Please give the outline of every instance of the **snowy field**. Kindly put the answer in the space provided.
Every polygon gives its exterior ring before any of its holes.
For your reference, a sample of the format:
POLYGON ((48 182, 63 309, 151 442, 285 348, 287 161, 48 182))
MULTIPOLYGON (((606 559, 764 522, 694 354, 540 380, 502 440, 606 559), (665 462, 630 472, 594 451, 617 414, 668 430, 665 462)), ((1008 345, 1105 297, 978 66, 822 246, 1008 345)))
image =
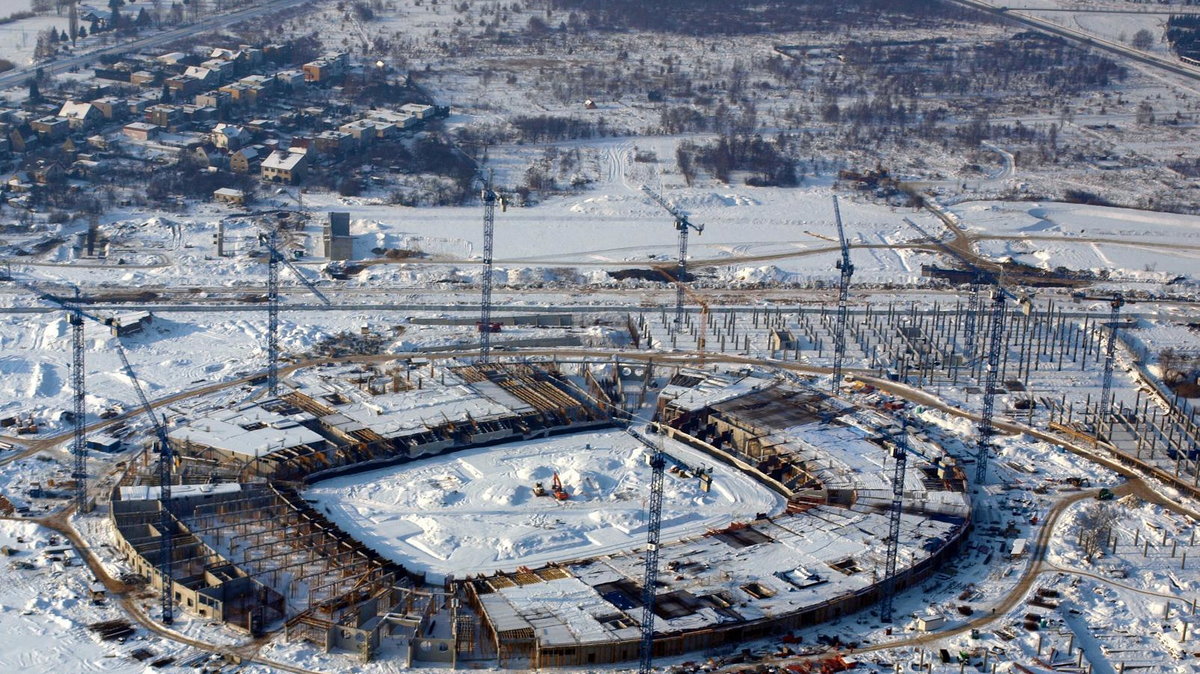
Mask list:
MULTIPOLYGON (((645 496, 650 475, 645 448, 637 440, 622 432, 572 434, 550 439, 466 451, 396 467, 324 481, 306 492, 338 525, 369 546, 414 571, 431 573, 433 578, 514 570, 520 566, 536 567, 547 562, 583 558, 632 549, 645 542, 645 496), (549 493, 556 470, 571 498, 559 502, 549 493), (537 498, 532 490, 539 481, 549 495, 537 498)), ((736 470, 670 440, 665 449, 680 465, 713 467, 713 490, 703 493, 697 479, 667 475, 664 490, 663 540, 670 540, 728 526, 731 522, 753 519, 756 513, 779 513, 784 506, 783 498, 736 470)))
POLYGON ((1064 267, 1076 270, 1108 271, 1115 278, 1168 280, 1176 276, 1192 276, 1200 266, 1200 217, 1129 209, 1058 203, 984 202, 961 203, 951 209, 971 236, 979 238, 978 251, 993 258, 1011 257, 1016 261, 1045 269, 1064 267))

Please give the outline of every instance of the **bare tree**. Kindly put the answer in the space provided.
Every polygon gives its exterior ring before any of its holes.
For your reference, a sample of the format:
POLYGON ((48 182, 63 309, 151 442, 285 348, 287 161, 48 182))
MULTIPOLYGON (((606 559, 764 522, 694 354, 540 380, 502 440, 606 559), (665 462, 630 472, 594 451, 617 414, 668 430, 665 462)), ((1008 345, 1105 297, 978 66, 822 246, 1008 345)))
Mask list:
POLYGON ((1103 552, 1108 540, 1117 524, 1124 518, 1120 509, 1109 504, 1096 502, 1087 506, 1079 516, 1080 531, 1079 542, 1086 559, 1089 563, 1103 552))
POLYGON ((1150 49, 1154 42, 1154 35, 1147 29, 1144 28, 1137 31, 1133 36, 1131 44, 1137 49, 1146 50, 1150 49))

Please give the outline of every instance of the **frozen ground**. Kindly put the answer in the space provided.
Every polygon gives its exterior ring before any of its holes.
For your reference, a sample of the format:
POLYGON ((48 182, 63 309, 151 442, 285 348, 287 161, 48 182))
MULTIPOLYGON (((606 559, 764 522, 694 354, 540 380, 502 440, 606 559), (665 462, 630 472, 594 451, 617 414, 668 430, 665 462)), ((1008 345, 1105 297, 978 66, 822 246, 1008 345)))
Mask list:
MULTIPOLYGON (((650 475, 645 448, 623 431, 575 434, 465 452, 322 482, 306 492, 339 525, 370 546, 414 571, 454 577, 541 565, 550 561, 583 558, 636 548, 645 538, 645 496, 650 475), (559 502, 549 493, 556 470, 571 498, 559 502), (539 498, 532 493, 537 481, 546 488, 548 496, 539 498)), ((785 506, 781 497, 733 468, 717 463, 680 444, 668 440, 666 451, 682 465, 713 467, 713 484, 711 492, 702 492, 697 479, 667 475, 664 495, 663 538, 669 540, 728 526, 731 522, 753 519, 756 513, 777 513, 785 506)))

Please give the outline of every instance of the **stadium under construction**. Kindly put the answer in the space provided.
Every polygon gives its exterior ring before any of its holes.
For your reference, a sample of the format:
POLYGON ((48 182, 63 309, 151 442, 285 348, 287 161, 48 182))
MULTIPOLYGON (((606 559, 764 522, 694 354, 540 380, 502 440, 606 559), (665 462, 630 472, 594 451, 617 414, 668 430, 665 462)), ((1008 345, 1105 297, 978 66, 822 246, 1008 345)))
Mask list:
POLYGON ((152 453, 130 467, 112 495, 111 517, 126 561, 161 590, 161 569, 170 568, 173 601, 182 610, 254 635, 283 627, 289 640, 307 640, 328 651, 443 666, 488 661, 507 667, 579 666, 637 660, 642 635, 646 488, 656 447, 668 465, 659 577, 654 590, 654 656, 673 656, 782 634, 876 606, 883 594, 919 583, 954 558, 971 525, 971 503, 963 468, 932 432, 895 410, 818 390, 791 374, 762 367, 700 369, 629 361, 441 363, 417 358, 312 366, 292 372, 278 397, 228 406, 198 398, 169 433, 175 463, 170 499, 161 499, 152 453), (385 495, 364 490, 407 475, 413 479, 385 495), (471 532, 453 529, 455 519, 477 524, 471 532), (158 556, 171 549, 169 565, 158 556))

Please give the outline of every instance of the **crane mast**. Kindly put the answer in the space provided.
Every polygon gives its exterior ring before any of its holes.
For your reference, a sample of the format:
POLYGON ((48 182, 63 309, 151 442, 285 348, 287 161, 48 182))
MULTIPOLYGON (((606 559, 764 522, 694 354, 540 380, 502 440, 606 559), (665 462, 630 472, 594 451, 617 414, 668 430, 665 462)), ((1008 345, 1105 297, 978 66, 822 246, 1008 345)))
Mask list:
POLYGON ((642 599, 641 638, 639 652, 639 674, 648 674, 653 671, 653 644, 655 615, 654 610, 656 598, 664 478, 666 458, 660 443, 654 443, 629 427, 626 431, 650 451, 649 463, 652 470, 649 498, 647 502, 647 545, 644 560, 642 599))
POLYGON ((838 197, 833 195, 833 205, 839 243, 841 250, 841 258, 837 263, 837 267, 840 271, 837 323, 834 336, 834 361, 831 388, 836 393, 839 389, 846 348, 846 334, 848 318, 848 291, 854 267, 850 260, 849 249, 845 236, 839 206, 838 197))
POLYGON ((675 278, 677 283, 676 288, 676 308, 674 322, 676 328, 682 327, 684 316, 685 291, 681 284, 687 280, 687 254, 689 230, 695 230, 697 234, 702 234, 704 226, 691 223, 686 215, 671 205, 661 196, 644 184, 640 189, 675 218, 674 225, 679 234, 678 247, 678 257, 675 278))
POLYGON ((655 616, 654 611, 657 581, 665 459, 660 448, 656 447, 650 459, 652 471, 650 497, 648 509, 647 543, 643 579, 643 608, 641 630, 640 659, 639 674, 647 674, 652 671, 654 623, 655 616))
POLYGON ((271 397, 277 397, 279 393, 278 371, 279 359, 278 333, 279 323, 279 262, 280 256, 277 247, 278 230, 271 229, 267 243, 268 249, 268 328, 267 332, 268 384, 268 392, 271 397))
POLYGON ((992 291, 992 303, 989 328, 989 336, 984 367, 983 400, 979 423, 977 429, 976 454, 976 484, 980 485, 985 484, 992 440, 996 432, 993 422, 994 404, 998 381, 1001 353, 1004 341, 1003 334, 1006 312, 1006 301, 1004 289, 998 285, 992 291))
POLYGON ((902 508, 903 504, 904 482, 908 444, 907 423, 904 423, 897 434, 891 437, 892 453, 895 462, 892 481, 893 498, 889 515, 889 530, 885 562, 885 569, 881 591, 880 616, 881 622, 890 623, 893 619, 893 599, 895 592, 896 576, 902 508))
POLYGON ((483 270, 481 280, 481 311, 479 323, 477 327, 480 337, 480 361, 485 363, 490 362, 491 336, 495 328, 492 321, 492 304, 494 232, 495 206, 500 199, 492 186, 492 175, 490 171, 481 193, 484 209, 484 225, 483 270))
POLYGON ((72 402, 72 439, 71 452, 73 459, 72 476, 75 482, 73 497, 78 513, 87 509, 87 451, 85 437, 86 421, 85 400, 86 396, 84 322, 85 316, 102 323, 99 318, 87 315, 82 311, 79 289, 75 288, 74 300, 70 301, 41 289, 32 283, 13 278, 10 272, 2 276, 40 298, 66 310, 71 331, 72 359, 71 364, 72 402))
POLYGON ((74 495, 77 511, 81 513, 87 511, 87 451, 85 439, 86 414, 85 409, 85 358, 84 319, 79 303, 78 289, 76 289, 75 303, 71 308, 69 319, 72 335, 72 370, 71 374, 73 406, 73 435, 72 452, 74 460, 73 478, 75 482, 74 495))

